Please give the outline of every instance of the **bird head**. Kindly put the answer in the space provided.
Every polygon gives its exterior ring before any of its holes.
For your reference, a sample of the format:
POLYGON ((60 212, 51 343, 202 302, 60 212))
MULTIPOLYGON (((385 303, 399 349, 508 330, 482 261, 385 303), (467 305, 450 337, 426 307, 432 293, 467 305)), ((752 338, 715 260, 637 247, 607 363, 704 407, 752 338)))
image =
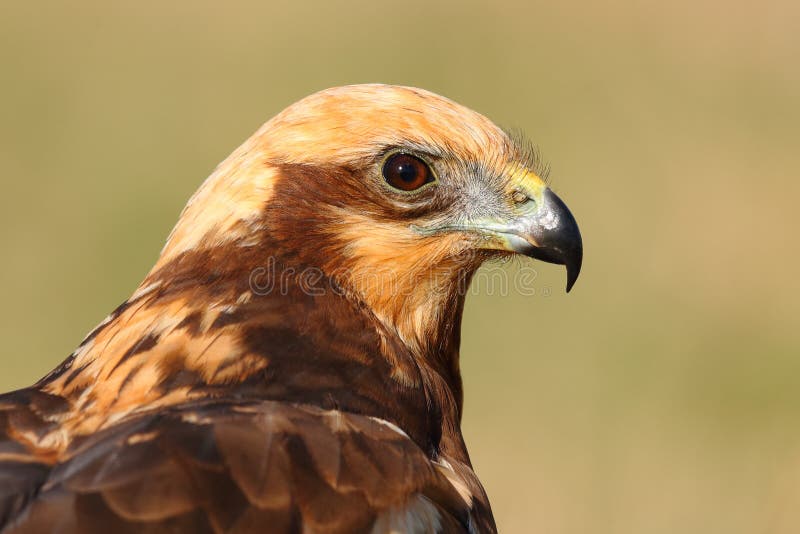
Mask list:
POLYGON ((506 133, 482 115, 435 94, 414 88, 372 84, 327 89, 301 100, 274 117, 222 163, 191 200, 166 245, 155 271, 192 249, 229 248, 233 259, 245 248, 279 256, 283 267, 313 269, 359 297, 408 339, 421 336, 422 326, 453 300, 454 288, 469 278, 482 261, 497 256, 519 254, 567 266, 567 292, 578 278, 582 259, 582 243, 577 224, 564 203, 546 186, 538 159, 526 143, 506 133))

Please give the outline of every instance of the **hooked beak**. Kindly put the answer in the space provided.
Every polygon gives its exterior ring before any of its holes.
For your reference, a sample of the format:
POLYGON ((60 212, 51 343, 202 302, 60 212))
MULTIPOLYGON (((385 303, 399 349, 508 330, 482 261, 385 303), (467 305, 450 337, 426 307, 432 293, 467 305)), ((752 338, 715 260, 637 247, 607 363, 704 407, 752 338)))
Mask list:
POLYGON ((547 187, 535 201, 537 205, 531 213, 521 216, 510 225, 507 232, 503 232, 508 248, 515 252, 550 263, 565 265, 567 272, 566 292, 570 291, 579 276, 582 262, 582 238, 577 224, 573 216, 563 201, 547 187))

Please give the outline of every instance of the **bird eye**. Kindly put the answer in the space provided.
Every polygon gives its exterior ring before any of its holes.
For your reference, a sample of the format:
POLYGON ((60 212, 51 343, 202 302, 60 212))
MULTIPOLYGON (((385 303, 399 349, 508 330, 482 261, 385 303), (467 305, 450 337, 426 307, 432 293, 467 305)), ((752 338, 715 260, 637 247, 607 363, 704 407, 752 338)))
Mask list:
POLYGON ((394 188, 403 191, 409 192, 418 189, 424 185, 434 181, 434 176, 428 164, 419 158, 405 153, 397 153, 388 157, 383 166, 383 176, 387 183, 394 188))

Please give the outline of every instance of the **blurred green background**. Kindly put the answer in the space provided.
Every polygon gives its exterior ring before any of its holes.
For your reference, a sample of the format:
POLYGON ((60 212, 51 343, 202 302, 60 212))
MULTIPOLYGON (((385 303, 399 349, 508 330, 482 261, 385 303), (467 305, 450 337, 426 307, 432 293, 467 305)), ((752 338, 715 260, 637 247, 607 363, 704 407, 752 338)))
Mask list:
POLYGON ((574 211, 584 233, 585 261, 582 277, 570 295, 563 294, 564 270, 537 263, 536 295, 478 293, 468 300, 462 343, 466 394, 465 433, 476 468, 489 493, 501 532, 561 534, 800 533, 800 247, 800 3, 785 0, 757 2, 623 0, 597 3, 459 2, 49 2, 6 0, 0 4, 0 286, 1 388, 26 386, 62 360, 97 322, 129 295, 153 263, 183 204, 212 168, 268 118, 298 98, 328 86, 373 81, 420 86, 451 97, 504 125, 527 131, 552 165, 552 185, 574 211))

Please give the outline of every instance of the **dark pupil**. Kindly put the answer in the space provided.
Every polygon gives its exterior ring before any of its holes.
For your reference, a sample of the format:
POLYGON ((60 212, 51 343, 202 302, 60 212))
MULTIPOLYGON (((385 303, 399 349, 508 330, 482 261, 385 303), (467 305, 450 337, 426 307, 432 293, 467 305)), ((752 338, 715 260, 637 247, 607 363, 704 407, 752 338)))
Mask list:
POLYGON ((419 170, 415 162, 404 158, 397 162, 396 173, 398 178, 408 184, 414 183, 418 179, 419 170))

